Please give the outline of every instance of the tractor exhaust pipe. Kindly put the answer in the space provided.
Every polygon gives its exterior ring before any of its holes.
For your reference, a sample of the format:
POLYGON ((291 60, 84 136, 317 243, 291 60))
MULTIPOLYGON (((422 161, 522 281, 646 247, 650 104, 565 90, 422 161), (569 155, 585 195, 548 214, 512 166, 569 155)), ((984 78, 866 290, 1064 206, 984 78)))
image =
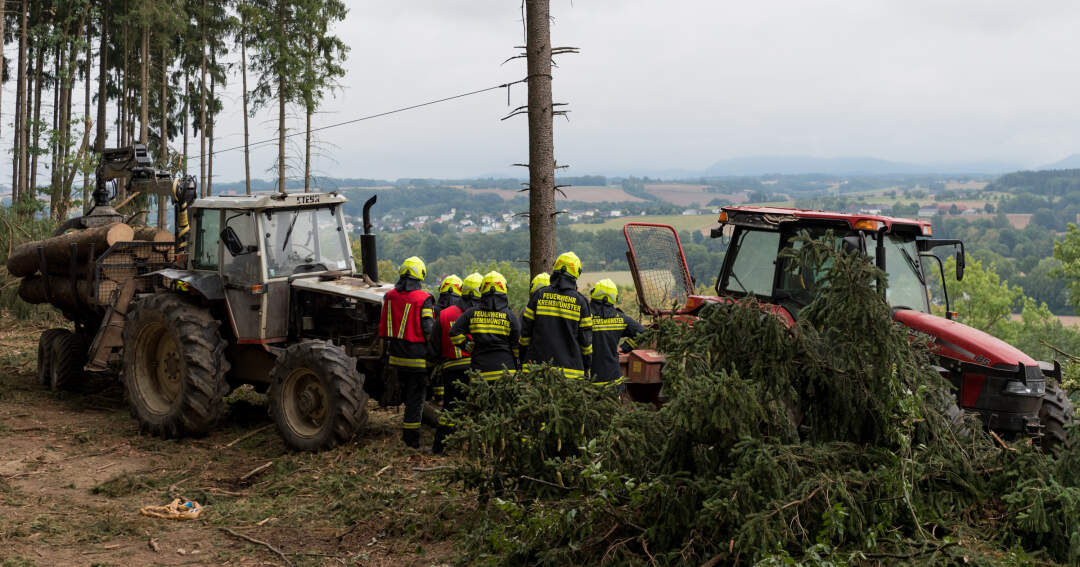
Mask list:
POLYGON ((373 196, 365 202, 362 211, 363 227, 364 231, 360 238, 361 239, 362 273, 375 282, 379 282, 378 269, 378 261, 376 243, 376 235, 372 233, 372 226, 370 218, 370 209, 376 202, 378 196, 373 196))

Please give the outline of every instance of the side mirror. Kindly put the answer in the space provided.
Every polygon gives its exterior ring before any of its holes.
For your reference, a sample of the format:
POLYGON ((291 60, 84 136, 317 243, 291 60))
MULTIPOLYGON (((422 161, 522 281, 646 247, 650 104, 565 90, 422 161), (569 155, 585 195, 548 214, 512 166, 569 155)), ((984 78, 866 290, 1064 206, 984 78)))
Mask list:
POLYGON ((965 267, 966 262, 965 258, 965 254, 961 251, 962 252, 956 255, 956 277, 957 281, 961 281, 963 278, 965 267))
POLYGON ((221 240, 230 254, 234 257, 243 254, 248 253, 247 247, 245 247, 232 227, 226 227, 219 235, 221 240))
POLYGON ((843 237, 842 243, 843 251, 849 254, 863 251, 863 244, 862 237, 855 235, 843 237))

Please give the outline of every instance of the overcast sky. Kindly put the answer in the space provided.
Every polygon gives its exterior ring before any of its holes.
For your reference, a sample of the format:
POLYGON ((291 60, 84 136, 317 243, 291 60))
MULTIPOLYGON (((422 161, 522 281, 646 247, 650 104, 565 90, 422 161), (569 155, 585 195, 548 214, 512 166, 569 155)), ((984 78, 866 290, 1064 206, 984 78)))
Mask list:
MULTIPOLYGON (((617 174, 632 170, 702 170, 722 158, 783 155, 826 157, 865 156, 912 162, 995 160, 1038 166, 1080 151, 1080 1, 929 0, 728 1, 724 0, 551 0, 553 45, 580 47, 581 54, 560 57, 554 77, 555 101, 569 103, 570 119, 556 121, 556 156, 568 175, 617 174)), ((525 75, 523 60, 501 64, 524 41, 518 0, 345 0, 351 13, 335 30, 351 48, 342 89, 326 101, 315 125, 328 124, 519 79, 525 75)), ((525 117, 499 121, 508 110, 505 89, 317 134, 322 146, 315 173, 339 177, 455 177, 525 173, 509 164, 528 160, 525 117)), ((239 73, 225 95, 225 112, 218 121, 218 149, 242 143, 239 73)), ((216 178, 225 182, 243 178, 241 151, 215 158, 216 178)), ((274 136, 276 110, 253 118, 253 141, 274 136)), ((268 145, 252 153, 255 175, 264 178, 277 150, 268 145)), ((511 90, 510 107, 525 103, 524 85, 511 90)), ((6 114, 14 97, 14 81, 3 92, 6 114)), ((11 138, 10 116, 5 114, 4 138, 11 138)))

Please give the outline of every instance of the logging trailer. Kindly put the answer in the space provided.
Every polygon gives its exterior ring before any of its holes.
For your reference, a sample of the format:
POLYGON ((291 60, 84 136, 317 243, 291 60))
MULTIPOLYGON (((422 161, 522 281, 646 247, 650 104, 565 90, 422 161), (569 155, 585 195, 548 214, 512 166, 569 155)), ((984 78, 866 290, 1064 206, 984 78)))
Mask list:
POLYGON ((342 211, 346 198, 335 193, 266 194, 196 198, 195 181, 153 168, 143 146, 106 151, 98 170, 92 211, 59 227, 53 239, 23 245, 20 295, 29 302, 55 304, 74 325, 74 330, 49 329, 40 336, 38 374, 43 383, 53 388, 69 387, 85 379, 85 372, 108 372, 118 367, 130 410, 144 431, 164 437, 199 435, 211 431, 226 411, 225 396, 244 383, 269 394, 270 412, 286 445, 295 450, 321 450, 348 441, 366 421, 369 394, 386 403, 395 393, 383 383, 382 346, 377 330, 383 295, 393 287, 378 281, 375 239, 369 217, 375 196, 363 205, 362 272, 357 274, 342 211), (175 208, 175 241, 137 240, 110 203, 107 180, 127 179, 129 190, 170 197, 175 208))
MULTIPOLYGON (((944 246, 957 248, 956 279, 961 280, 964 272, 964 247, 960 240, 933 239, 930 222, 874 215, 837 213, 784 207, 723 207, 711 237, 728 237, 729 241, 720 273, 714 284, 715 296, 697 295, 677 232, 669 225, 629 223, 623 229, 629 249, 627 255, 642 311, 653 316, 676 317, 690 321, 710 304, 754 298, 788 325, 794 325, 801 311, 815 296, 815 284, 821 275, 806 268, 796 274, 780 251, 801 244, 794 238, 804 232, 817 239, 830 231, 842 240, 845 251, 861 254, 888 275, 888 286, 882 291, 896 322, 908 328, 912 339, 927 344, 936 358, 938 372, 955 387, 959 409, 977 414, 986 427, 1010 439, 1022 434, 1035 436, 1047 450, 1066 441, 1066 426, 1073 421, 1073 407, 1060 385, 1062 368, 1058 362, 1040 362, 998 338, 955 321, 945 288, 945 318, 931 313, 925 271, 936 267, 944 284, 945 276, 942 261, 932 250, 944 246)), ((663 357, 652 350, 632 351, 628 362, 629 391, 643 401, 655 401, 660 389, 663 357)))

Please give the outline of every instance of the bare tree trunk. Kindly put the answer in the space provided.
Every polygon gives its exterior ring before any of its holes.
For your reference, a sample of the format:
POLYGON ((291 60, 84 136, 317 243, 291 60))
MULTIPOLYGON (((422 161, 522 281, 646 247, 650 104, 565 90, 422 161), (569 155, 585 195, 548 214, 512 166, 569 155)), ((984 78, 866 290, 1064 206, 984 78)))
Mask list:
POLYGON ((94 147, 96 152, 100 155, 106 147, 107 125, 107 93, 108 73, 107 64, 108 42, 109 0, 102 0, 101 23, 99 50, 99 68, 98 91, 97 124, 96 137, 94 147))
POLYGON ((242 78, 243 100, 244 126, 244 149, 245 171, 245 185, 246 195, 251 195, 250 151, 249 146, 249 103, 247 83, 246 60, 246 33, 247 29, 246 14, 246 10, 241 10, 241 62, 242 78))
MULTIPOLYGON (((286 114, 285 110, 286 100, 286 79, 284 70, 279 68, 279 90, 278 94, 279 104, 279 133, 278 156, 279 190, 282 194, 286 193, 285 160, 285 124, 286 114)), ((279 56, 284 57, 285 47, 285 0, 278 0, 279 14, 279 28, 278 32, 279 50, 279 56)))
POLYGON ((149 142, 149 113, 150 49, 150 32, 149 27, 143 24, 141 59, 141 96, 140 119, 140 143, 146 146, 149 142))
MULTIPOLYGON (((91 109, 91 87, 92 65, 91 34, 91 20, 88 9, 87 18, 85 24, 85 72, 84 79, 85 83, 84 98, 84 113, 83 117, 84 127, 84 139, 88 137, 88 130, 90 126, 89 118, 91 109)), ((88 172, 84 169, 83 173, 82 188, 82 199, 84 208, 89 196, 89 177, 88 172)))
POLYGON ((184 174, 188 175, 189 149, 189 126, 191 121, 189 116, 190 112, 189 104, 190 96, 190 78, 187 70, 185 67, 184 78, 184 84, 185 88, 184 95, 183 118, 183 166, 184 174))
POLYGON ((13 199, 13 204, 21 202, 25 197, 27 181, 26 177, 27 163, 27 130, 26 126, 27 116, 27 58, 28 40, 27 33, 29 4, 28 0, 21 0, 20 26, 19 53, 17 80, 17 103, 16 124, 17 132, 16 136, 18 143, 16 157, 16 174, 13 186, 17 199, 13 199))
POLYGON ((200 90, 201 94, 200 111, 200 186, 201 196, 206 197, 207 169, 206 146, 206 133, 207 119, 206 115, 207 95, 206 83, 207 67, 206 48, 207 44, 206 23, 206 0, 202 1, 202 12, 200 16, 200 25, 202 33, 201 40, 201 75, 200 90))
MULTIPOLYGON (((58 180, 61 179, 59 172, 59 153, 60 141, 59 137, 54 135, 50 144, 50 157, 51 161, 50 170, 52 173, 50 187, 58 187, 58 180)), ((58 131, 60 120, 60 89, 54 83, 53 94, 53 108, 51 126, 54 133, 58 131)), ((61 60, 61 50, 58 48, 55 53, 54 66, 55 71, 54 76, 59 77, 62 65, 61 60)), ((54 191, 50 198, 50 218, 54 218, 56 209, 59 202, 58 197, 54 191)))
MULTIPOLYGON (((0 69, 6 68, 5 58, 3 52, 3 38, 5 38, 6 3, 1 1, 0 2, 0 69)), ((2 89, 0 89, 0 109, 2 109, 2 89)), ((2 137, 2 130, 3 120, 0 120, 0 137, 2 137)))
MULTIPOLYGON (((36 46, 36 58, 33 82, 34 105, 32 127, 31 164, 29 172, 30 176, 29 185, 29 197, 33 198, 37 188, 37 178, 39 159, 38 147, 40 140, 41 99, 44 90, 42 82, 46 49, 44 45, 36 46)), ((63 65, 63 59, 59 65, 63 65)), ((59 73, 59 66, 57 72, 59 73)))
MULTIPOLYGON (((311 120, 313 112, 313 108, 312 97, 308 96, 304 102, 305 106, 306 129, 305 136, 305 165, 304 188, 305 193, 310 192, 311 164, 311 120)), ((309 34, 307 37, 307 49, 310 54, 313 50, 313 37, 309 34)), ((311 73, 311 60, 310 56, 306 58, 307 72, 309 76, 311 73)))
MULTIPOLYGON (((169 110, 168 87, 168 70, 167 47, 163 42, 161 57, 161 98, 160 102, 161 122, 161 149, 159 158, 164 168, 169 168, 169 151, 168 142, 169 138, 168 117, 169 110)), ((166 218, 168 197, 159 194, 158 198, 158 220, 157 224, 159 229, 165 229, 167 225, 166 218)))
POLYGON ((530 197, 530 272, 534 275, 550 269, 555 259, 556 228, 555 211, 553 129, 550 24, 549 0, 526 0, 528 97, 530 197))
MULTIPOLYGON (((211 73, 210 80, 210 91, 209 102, 210 108, 207 129, 208 145, 208 149, 206 157, 208 165, 207 168, 207 178, 206 195, 209 196, 213 194, 214 134, 215 127, 216 107, 215 91, 216 89, 216 74, 211 73)), ((216 57, 215 50, 211 46, 211 67, 216 68, 216 57)))

